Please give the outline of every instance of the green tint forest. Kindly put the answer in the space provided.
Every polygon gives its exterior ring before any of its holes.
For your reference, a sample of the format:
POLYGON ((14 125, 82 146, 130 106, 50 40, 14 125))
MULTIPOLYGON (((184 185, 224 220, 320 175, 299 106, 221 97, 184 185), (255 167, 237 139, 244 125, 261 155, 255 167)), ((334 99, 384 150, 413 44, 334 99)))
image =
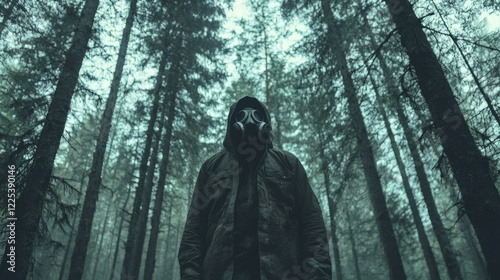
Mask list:
POLYGON ((500 5, 497 1, 393 0, 239 0, 235 1, 199 0, 54 0, 50 1, 8 0, 0 2, 0 207, 2 260, 0 266, 0 279, 83 280, 180 279, 177 253, 198 172, 203 161, 222 149, 229 106, 245 95, 257 97, 271 112, 275 146, 294 153, 304 165, 322 210, 328 234, 334 280, 493 280, 500 279, 500 5))

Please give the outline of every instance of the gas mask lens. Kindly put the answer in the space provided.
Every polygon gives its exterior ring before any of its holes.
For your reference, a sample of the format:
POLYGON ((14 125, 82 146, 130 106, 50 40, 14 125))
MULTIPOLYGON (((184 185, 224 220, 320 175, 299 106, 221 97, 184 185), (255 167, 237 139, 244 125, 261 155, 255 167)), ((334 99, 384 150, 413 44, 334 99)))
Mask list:
POLYGON ((264 117, 263 116, 259 111, 255 110, 252 112, 252 116, 253 118, 256 122, 260 122, 264 121, 264 117))
POLYGON ((236 121, 238 122, 242 122, 246 119, 248 115, 247 111, 243 110, 239 112, 236 117, 236 121))
POLYGON ((236 117, 236 121, 244 123, 245 122, 251 122, 251 120, 247 120, 249 117, 256 123, 262 122, 264 119, 263 115, 259 111, 252 109, 244 109, 239 112, 236 117))

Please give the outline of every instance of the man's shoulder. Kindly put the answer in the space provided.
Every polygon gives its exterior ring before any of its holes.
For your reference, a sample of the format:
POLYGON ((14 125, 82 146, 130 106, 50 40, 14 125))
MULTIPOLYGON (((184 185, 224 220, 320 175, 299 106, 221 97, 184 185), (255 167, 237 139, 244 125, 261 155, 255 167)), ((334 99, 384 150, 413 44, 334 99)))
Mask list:
POLYGON ((202 165, 202 168, 205 170, 210 170, 214 168, 214 166, 219 164, 227 158, 229 152, 225 149, 223 149, 213 155, 207 159, 206 159, 202 165))
POLYGON ((273 147, 270 151, 278 155, 287 159, 287 160, 294 161, 298 160, 298 158, 292 153, 288 151, 275 147, 273 147))
POLYGON ((297 165, 299 161, 299 159, 292 153, 288 151, 279 148, 273 147, 273 148, 269 150, 270 155, 277 161, 279 162, 281 166, 287 166, 290 170, 294 170, 297 165))

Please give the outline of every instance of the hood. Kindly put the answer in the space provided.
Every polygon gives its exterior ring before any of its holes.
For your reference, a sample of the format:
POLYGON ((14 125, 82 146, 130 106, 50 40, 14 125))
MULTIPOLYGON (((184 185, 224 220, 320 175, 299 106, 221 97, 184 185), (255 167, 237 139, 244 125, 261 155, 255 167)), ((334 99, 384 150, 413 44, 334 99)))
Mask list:
MULTIPOLYGON (((223 143, 224 147, 231 152, 235 152, 236 150, 231 140, 231 136, 230 129, 235 120, 234 112, 238 112, 242 109, 247 107, 254 108, 263 112, 264 112, 264 117, 265 121, 269 124, 271 132, 272 132, 272 127, 270 114, 266 106, 265 106, 257 99, 253 97, 246 96, 231 105, 230 108, 227 120, 226 134, 223 143)), ((271 140, 268 144, 267 148, 272 148, 272 136, 271 140)))

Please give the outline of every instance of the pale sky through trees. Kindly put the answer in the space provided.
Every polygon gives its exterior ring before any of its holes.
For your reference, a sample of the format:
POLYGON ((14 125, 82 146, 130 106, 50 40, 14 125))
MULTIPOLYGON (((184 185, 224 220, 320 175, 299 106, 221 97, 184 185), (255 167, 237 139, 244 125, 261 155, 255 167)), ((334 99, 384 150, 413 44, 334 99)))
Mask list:
MULTIPOLYGON (((231 33, 236 31, 236 34, 245 32, 237 22, 242 19, 251 20, 252 12, 248 5, 248 0, 236 0, 232 5, 232 9, 227 10, 227 16, 222 34, 223 37, 235 40, 234 42, 238 42, 238 38, 235 38, 231 33)), ((301 33, 308 32, 308 27, 301 23, 293 20, 292 24, 287 23, 286 27, 290 34, 287 38, 281 38, 281 44, 273 46, 278 51, 285 51, 301 40, 302 36, 303 37, 301 33)), ((500 28, 500 13, 489 13, 485 11, 481 14, 477 20, 477 24, 485 24, 487 32, 492 32, 495 30, 500 28)), ((237 79, 237 63, 229 56, 226 61, 228 73, 230 73, 230 77, 225 85, 229 85, 231 80, 237 79)), ((293 57, 287 56, 287 62, 293 64, 299 64, 305 61, 298 57, 293 57)), ((280 4, 279 1, 271 1, 270 4, 275 6, 280 4)), ((467 1, 463 6, 472 5, 474 1, 467 1)), ((261 64, 258 68, 264 68, 261 64)), ((278 14, 273 16, 280 17, 278 14)), ((271 29, 270 32, 276 32, 271 29)), ((435 2, 439 4, 439 0, 435 2)))
MULTIPOLYGON (((400 280, 403 267, 408 280, 487 279, 500 264, 490 249, 500 247, 500 240, 491 228, 500 233, 500 195, 497 200, 500 164, 499 72, 500 5, 496 1, 398 0, 404 8, 402 17, 386 6, 390 1, 368 0, 301 0, 165 1, 97 0, 27 1, 7 0, 0 7, 0 163, 17 166, 16 197, 21 216, 35 219, 18 219, 16 241, 18 266, 28 277, 20 279, 68 279, 66 275, 80 275, 81 280, 116 279, 131 264, 141 280, 143 260, 150 259, 144 270, 153 277, 147 280, 180 279, 178 251, 191 200, 202 163, 222 149, 229 106, 246 94, 257 98, 270 109, 274 147, 293 153, 302 163, 321 207, 329 238, 335 280, 400 280), (39 229, 40 244, 32 243, 39 229), (478 185, 488 191, 477 191, 478 185)), ((274 180, 274 172, 264 170, 262 181, 274 180)), ((0 217, 7 215, 6 199, 2 199, 0 217)), ((207 215, 222 213, 209 208, 207 215)), ((273 190, 264 194, 272 199, 273 190)), ((5 171, 0 179, 7 182, 5 171)))

